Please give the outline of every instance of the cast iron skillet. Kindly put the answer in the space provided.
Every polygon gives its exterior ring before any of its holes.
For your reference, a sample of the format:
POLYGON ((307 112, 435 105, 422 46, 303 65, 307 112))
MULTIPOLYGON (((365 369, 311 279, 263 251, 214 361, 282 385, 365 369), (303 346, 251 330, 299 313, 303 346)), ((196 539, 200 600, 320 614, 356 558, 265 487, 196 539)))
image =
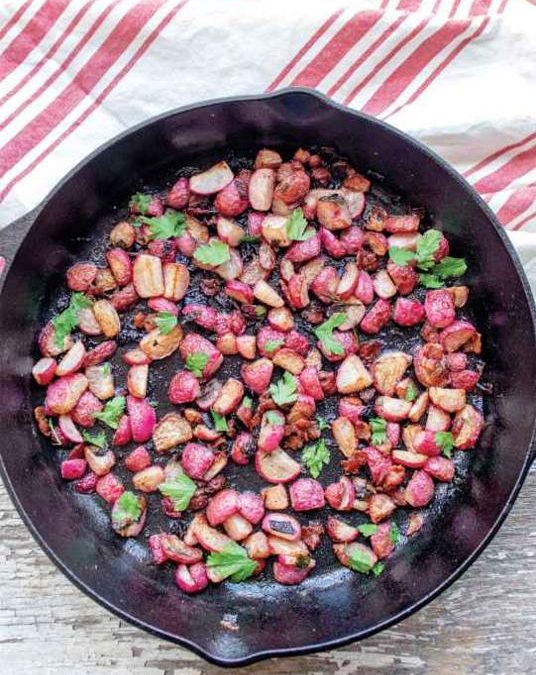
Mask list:
POLYGON ((177 642, 219 665, 239 665, 271 656, 297 654, 333 647, 368 636, 413 613, 454 581, 475 559, 496 532, 513 504, 533 457, 536 402, 535 313, 530 291, 517 257, 493 215, 463 179, 428 149, 388 125, 341 107, 312 92, 294 89, 276 94, 215 101, 181 109, 149 121, 105 145, 74 169, 36 211, 2 234, 1 251, 10 263, 0 296, 0 332, 1 473, 21 517, 45 552, 77 586, 115 614, 161 637, 177 642), (378 173, 415 205, 425 206, 453 244, 455 253, 467 256, 473 303, 485 346, 486 378, 495 388, 485 407, 487 427, 477 448, 460 459, 466 478, 443 490, 430 508, 424 530, 397 550, 381 578, 370 578, 327 564, 298 587, 281 587, 269 580, 243 584, 224 584, 192 598, 181 594, 161 571, 146 563, 140 544, 113 536, 106 513, 92 500, 74 497, 59 478, 53 452, 35 436, 32 420, 33 388, 29 374, 44 300, 99 218, 126 199, 155 166, 196 164, 199 156, 203 166, 231 148, 286 145, 334 145, 358 166, 378 173), (15 255, 18 240, 28 231, 15 255))

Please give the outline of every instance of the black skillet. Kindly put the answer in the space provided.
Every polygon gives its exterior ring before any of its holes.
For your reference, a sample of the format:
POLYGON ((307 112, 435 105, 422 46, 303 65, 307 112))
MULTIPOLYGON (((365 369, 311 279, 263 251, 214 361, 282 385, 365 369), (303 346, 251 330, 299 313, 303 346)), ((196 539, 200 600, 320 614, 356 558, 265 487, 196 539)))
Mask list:
POLYGON ((310 91, 293 90, 270 95, 223 100, 183 108, 150 121, 109 142, 74 169, 34 212, 0 234, 0 253, 9 260, 0 295, 0 331, 1 474, 21 517, 45 552, 79 588, 117 615, 161 637, 178 642, 218 665, 239 665, 271 656, 297 654, 333 647, 366 637, 413 613, 453 582, 475 559, 497 531, 511 507, 533 459, 536 404, 535 312, 530 290, 517 257, 497 221, 479 197, 452 168, 416 141, 379 121, 341 107, 310 91), (34 432, 31 411, 36 397, 30 374, 37 330, 50 297, 72 257, 91 250, 95 223, 126 199, 155 170, 188 165, 209 166, 211 161, 232 149, 316 144, 335 146, 358 167, 371 170, 414 205, 426 207, 436 225, 447 233, 455 253, 467 257, 474 312, 485 344, 486 381, 494 387, 484 406, 487 427, 477 449, 458 458, 461 480, 439 490, 420 534, 400 546, 380 578, 367 578, 326 561, 300 587, 281 587, 267 579, 245 584, 226 584, 190 598, 175 590, 170 574, 148 565, 141 545, 114 537, 106 513, 90 498, 75 497, 59 478, 54 453, 34 432))

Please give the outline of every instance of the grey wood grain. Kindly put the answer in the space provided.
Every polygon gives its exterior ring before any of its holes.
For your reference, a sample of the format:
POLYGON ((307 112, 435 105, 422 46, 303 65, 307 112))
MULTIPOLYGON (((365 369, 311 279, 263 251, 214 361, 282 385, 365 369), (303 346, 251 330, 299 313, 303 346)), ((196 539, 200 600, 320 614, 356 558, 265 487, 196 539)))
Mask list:
MULTIPOLYGON (((446 592, 420 612, 393 628, 354 645, 315 655, 293 659, 277 659, 231 671, 240 675, 271 675, 332 673, 338 675, 377 673, 490 674, 535 673, 536 624, 536 472, 531 472, 519 498, 505 524, 493 542, 471 569, 446 592)), ((185 650, 146 634, 117 619, 78 591, 51 563, 26 530, 0 483, 0 672, 5 675, 112 675, 212 675, 225 672, 185 650)))

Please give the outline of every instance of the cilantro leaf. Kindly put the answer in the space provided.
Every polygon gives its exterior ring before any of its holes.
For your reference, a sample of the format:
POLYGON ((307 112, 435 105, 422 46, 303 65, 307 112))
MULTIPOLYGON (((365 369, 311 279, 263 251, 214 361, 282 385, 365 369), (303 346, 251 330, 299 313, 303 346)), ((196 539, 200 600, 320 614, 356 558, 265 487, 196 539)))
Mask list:
POLYGON ((389 531, 389 540, 394 544, 398 544, 400 540, 401 534, 400 530, 397 524, 393 521, 391 524, 389 531))
POLYGON ((202 377, 204 369, 207 364, 209 359, 208 355, 203 352, 195 352, 186 356, 186 363, 185 361, 186 368, 192 372, 196 377, 202 377))
POLYGON ((124 412, 126 400, 124 396, 117 396, 107 402, 103 410, 93 414, 93 418, 102 422, 113 429, 117 429, 120 419, 124 412))
POLYGON ((235 542, 229 542, 221 552, 214 552, 209 554, 206 560, 206 565, 216 577, 222 580, 227 578, 236 583, 244 581, 252 575, 257 568, 257 562, 249 558, 246 549, 235 542))
POLYGON ((264 414, 264 418, 268 424, 278 426, 284 426, 284 419, 281 413, 277 412, 274 410, 269 410, 264 414))
POLYGON ((61 348, 66 338, 78 324, 78 313, 83 309, 90 307, 92 303, 90 299, 86 297, 83 293, 78 292, 72 294, 68 307, 58 315, 51 320, 55 330, 55 343, 56 347, 61 348))
POLYGON ((409 382, 408 387, 407 385, 406 392, 404 398, 406 401, 410 402, 414 401, 417 397, 418 395, 418 391, 414 383, 413 382, 409 382))
POLYGON ((372 417, 369 421, 372 434, 371 441, 374 446, 381 445, 387 442, 387 436, 386 432, 387 428, 387 422, 382 418, 376 417, 372 417))
POLYGON ((229 431, 227 422, 224 416, 219 414, 213 410, 211 410, 211 414, 213 419, 214 425, 215 430, 219 432, 225 432, 229 431))
POLYGON ((419 277, 420 284, 426 288, 435 289, 442 288, 444 285, 443 281, 434 274, 427 273, 425 274, 420 274, 419 277))
POLYGON ((252 399, 248 396, 247 395, 242 399, 241 406, 248 408, 251 408, 252 406, 252 399))
POLYGON ((389 256, 392 261, 397 265, 402 266, 407 266, 410 261, 414 260, 416 256, 415 252, 407 250, 402 248, 396 247, 391 247, 389 250, 389 256))
POLYGON ((141 193, 135 193, 130 199, 129 204, 129 208, 138 212, 142 214, 146 214, 152 200, 152 197, 149 195, 141 193))
POLYGON ((420 268, 425 270, 430 268, 434 263, 434 256, 438 249, 441 241, 442 235, 439 230, 431 229, 426 231, 418 241, 416 247, 417 259, 417 263, 420 268))
POLYGON ((142 511, 140 498, 131 491, 124 491, 114 504, 112 511, 112 520, 113 524, 116 529, 121 529, 139 520, 142 511))
POLYGON ((178 325, 178 320, 176 316, 170 312, 163 311, 157 313, 157 315, 154 319, 154 323, 155 323, 161 335, 167 335, 178 325))
POLYGON ((374 566, 373 559, 374 561, 372 550, 370 553, 366 550, 356 547, 352 547, 349 549, 348 562, 348 566, 355 571, 364 574, 369 574, 374 566))
POLYGON ((443 455, 450 459, 452 453, 453 448, 454 450, 454 438, 452 432, 435 432, 435 441, 437 445, 440 449, 443 455))
POLYGON ((385 562, 378 561, 372 568, 372 572, 376 577, 382 574, 384 570, 385 566, 385 562))
POLYGON ((302 208, 295 208, 287 219, 286 228, 288 238, 292 241, 304 241, 315 235, 312 230, 307 231, 308 223, 304 216, 302 208))
POLYGON ((326 430, 331 428, 331 426, 328 421, 327 421, 322 417, 317 415, 316 420, 320 431, 326 430))
POLYGON ((180 212, 167 209, 162 216, 154 217, 149 217, 143 216, 139 219, 148 226, 151 234, 152 239, 168 239, 174 237, 180 237, 184 232, 186 228, 186 220, 184 214, 180 212))
POLYGON ((186 510, 197 488, 196 482, 183 473, 178 475, 171 480, 167 480, 159 485, 158 489, 164 496, 168 497, 172 500, 175 510, 180 511, 186 510))
POLYGON ((265 352, 270 353, 274 351, 284 344, 284 341, 280 339, 276 340, 267 340, 263 348, 265 352))
POLYGON ((307 468, 311 476, 316 479, 320 474, 323 468, 323 465, 328 465, 330 461, 331 455, 329 450, 327 447, 324 439, 320 439, 316 444, 308 446, 303 450, 301 457, 307 468))
POLYGON ((335 355, 340 355, 344 354, 344 350, 341 344, 332 337, 333 330, 343 324, 347 319, 346 313, 340 312, 334 314, 326 321, 314 329, 314 333, 329 353, 335 355))
POLYGON ((193 257, 200 263, 212 266, 218 266, 226 262, 230 259, 230 250, 228 245, 218 240, 213 240, 210 243, 198 246, 194 253, 193 257))
POLYGON ((364 537, 369 537, 376 533, 378 528, 378 526, 374 524, 370 523, 365 523, 363 524, 358 526, 357 529, 364 537))
POLYGON ((87 431, 82 431, 82 435, 85 441, 91 445, 98 447, 102 449, 105 448, 107 442, 106 437, 104 431, 96 432, 98 433, 93 434, 87 431))
POLYGON ((294 402, 298 399, 297 390, 297 383, 295 378, 290 372, 285 372, 280 380, 276 383, 271 384, 269 388, 270 395, 275 403, 279 406, 283 406, 294 402))
POLYGON ((450 277, 455 277, 462 276, 467 270, 467 265, 464 259, 447 256, 435 265, 432 270, 434 274, 443 279, 450 277))

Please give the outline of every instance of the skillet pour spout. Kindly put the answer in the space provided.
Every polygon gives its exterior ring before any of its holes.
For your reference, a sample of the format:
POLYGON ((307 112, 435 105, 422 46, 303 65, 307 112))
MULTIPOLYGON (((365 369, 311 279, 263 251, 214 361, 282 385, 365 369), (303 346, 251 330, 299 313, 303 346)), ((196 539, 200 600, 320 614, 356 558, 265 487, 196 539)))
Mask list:
POLYGON ((0 451, 1 476, 23 520, 45 552, 79 588, 110 611, 155 635, 186 646, 215 664, 235 667, 273 656, 301 654, 339 646, 370 635, 412 614, 446 588, 473 562, 496 533, 517 496, 535 452, 536 395, 535 314, 531 293, 517 256, 496 219, 476 193, 450 166, 421 144, 384 123, 331 102, 323 96, 307 90, 293 89, 272 94, 219 100, 181 108, 151 120, 115 138, 78 165, 32 214, 0 234, 0 253, 8 258, 8 268, 0 292, 0 394, 3 436, 0 451), (30 374, 37 328, 67 266, 81 250, 90 249, 113 220, 114 207, 156 175, 172 175, 172 167, 187 166, 206 168, 226 154, 267 147, 280 148, 301 146, 331 145, 352 162, 404 196, 411 204, 425 209, 435 227, 446 232, 454 252, 467 257, 474 314, 486 348, 486 380, 493 388, 483 407, 487 428, 477 447, 462 457, 453 486, 442 485, 426 513, 422 533, 400 545, 381 577, 365 577, 327 562, 299 587, 282 587, 267 579, 243 584, 225 583, 197 596, 187 597, 174 588, 170 574, 151 565, 142 545, 114 536, 104 512, 94 502, 73 494, 58 476, 56 457, 33 431, 32 409, 35 393, 30 374))

